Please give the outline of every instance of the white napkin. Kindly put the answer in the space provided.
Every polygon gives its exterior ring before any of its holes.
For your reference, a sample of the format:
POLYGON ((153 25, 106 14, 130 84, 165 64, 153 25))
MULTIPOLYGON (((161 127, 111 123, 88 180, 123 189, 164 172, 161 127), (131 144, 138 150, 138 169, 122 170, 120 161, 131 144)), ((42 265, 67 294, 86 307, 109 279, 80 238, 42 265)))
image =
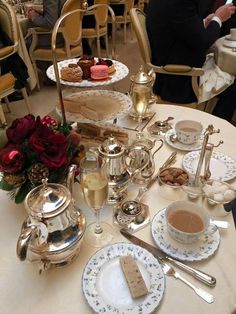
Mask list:
POLYGON ((229 86, 233 84, 235 77, 232 75, 221 70, 215 63, 214 57, 213 53, 211 53, 207 55, 206 60, 203 66, 204 73, 201 77, 200 75, 199 92, 198 103, 201 103, 210 99, 219 94, 229 87, 229 86))

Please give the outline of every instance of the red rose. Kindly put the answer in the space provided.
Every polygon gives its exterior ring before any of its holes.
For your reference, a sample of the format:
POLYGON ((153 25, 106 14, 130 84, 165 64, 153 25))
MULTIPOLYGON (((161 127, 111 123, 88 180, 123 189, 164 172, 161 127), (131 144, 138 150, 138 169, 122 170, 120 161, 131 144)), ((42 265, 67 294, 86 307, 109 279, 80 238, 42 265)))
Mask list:
POLYGON ((29 139, 29 143, 33 151, 34 151, 39 155, 39 159, 51 170, 55 170, 67 164, 68 162, 66 153, 67 147, 67 139, 64 134, 59 133, 55 134, 52 130, 45 125, 39 123, 39 125, 29 139))
POLYGON ((21 144, 23 140, 29 136, 35 127, 36 122, 34 116, 30 114, 29 114, 21 118, 17 119, 13 121, 12 125, 6 131, 6 132, 9 142, 16 144, 21 144))
POLYGON ((23 168, 25 161, 24 155, 22 151, 17 147, 11 146, 7 146, 0 151, 0 171, 2 171, 10 174, 14 174, 20 172, 23 168))

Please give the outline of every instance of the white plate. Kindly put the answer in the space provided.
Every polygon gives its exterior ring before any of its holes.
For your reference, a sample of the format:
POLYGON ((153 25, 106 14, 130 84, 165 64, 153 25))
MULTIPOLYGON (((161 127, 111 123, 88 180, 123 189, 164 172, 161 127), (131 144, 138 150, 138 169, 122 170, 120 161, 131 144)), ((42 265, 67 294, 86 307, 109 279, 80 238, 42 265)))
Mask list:
MULTIPOLYGON (((76 92, 66 96, 65 99, 67 99, 73 101, 77 101, 75 100, 81 101, 85 101, 89 99, 89 97, 93 97, 91 98, 97 97, 101 98, 100 101, 104 99, 107 103, 110 99, 110 101, 120 105, 118 110, 111 112, 110 113, 107 117, 101 120, 96 120, 96 121, 83 116, 82 114, 74 112, 70 112, 66 111, 66 117, 69 122, 105 122, 111 122, 115 119, 113 118, 118 118, 122 117, 127 113, 128 113, 130 109, 132 106, 132 101, 129 97, 122 93, 110 90, 88 90, 86 91, 76 92)), ((61 111, 57 105, 56 107, 56 111, 61 117, 61 111)))
MULTIPOLYGON (((210 167, 211 175, 210 179, 225 181, 227 181, 233 179, 236 175, 236 163, 234 160, 220 152, 213 151, 213 152, 210 163, 210 167)), ((187 172, 191 174, 195 174, 196 172, 200 154, 200 151, 192 151, 194 152, 187 153, 183 158, 183 167, 187 172)), ((203 175, 204 164, 203 162, 202 173, 203 175)))
POLYGON ((230 48, 236 48, 236 41, 226 40, 224 40, 223 46, 230 48))
MULTIPOLYGON (((122 63, 114 60, 112 60, 114 64, 116 71, 112 74, 110 75, 110 79, 105 80, 101 81, 91 80, 83 80, 80 82, 72 82, 61 80, 60 79, 61 84, 76 87, 93 87, 109 85, 119 81, 123 79, 128 75, 129 71, 128 67, 122 63)), ((75 59, 70 59, 58 62, 59 74, 60 76, 60 69, 63 67, 68 66, 68 64, 73 63, 77 63, 79 60, 79 58, 75 59)), ((47 70, 47 75, 51 80, 56 81, 53 64, 47 70)))
POLYGON ((187 244, 185 245, 171 238, 168 232, 164 214, 165 212, 165 207, 155 215, 152 221, 151 226, 151 230, 153 238, 158 247, 164 252, 170 256, 177 259, 184 261, 197 261, 204 260, 208 258, 214 254, 217 250, 219 246, 220 242, 220 235, 218 230, 213 234, 209 235, 205 235, 204 238, 192 244, 187 244))
POLYGON ((92 256, 88 262, 84 270, 82 280, 82 288, 86 299, 89 304, 96 313, 136 314, 139 313, 146 314, 154 312, 160 303, 163 297, 165 286, 165 278, 161 266, 151 253, 140 247, 129 243, 117 243, 101 249, 92 256), (119 258, 121 256, 126 256, 130 255, 134 257, 145 281, 148 291, 147 295, 136 299, 132 299, 128 286, 120 265, 119 258))
POLYGON ((201 149, 202 143, 203 138, 202 137, 195 143, 187 145, 182 143, 177 140, 174 142, 171 141, 170 138, 171 135, 175 135, 176 133, 174 129, 171 129, 167 131, 165 135, 165 139, 166 143, 173 147, 174 148, 185 151, 192 151, 201 149))
POLYGON ((225 36, 225 39, 231 41, 236 42, 236 40, 234 39, 232 39, 230 34, 229 34, 225 36))

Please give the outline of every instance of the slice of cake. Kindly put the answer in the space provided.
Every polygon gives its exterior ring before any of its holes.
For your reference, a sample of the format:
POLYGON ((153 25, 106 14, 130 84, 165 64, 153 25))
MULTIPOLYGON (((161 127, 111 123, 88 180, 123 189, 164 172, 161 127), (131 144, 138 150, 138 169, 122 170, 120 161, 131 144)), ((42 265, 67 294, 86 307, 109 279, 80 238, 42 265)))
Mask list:
POLYGON ((148 292, 145 282, 140 271, 136 262, 132 256, 128 255, 129 256, 121 256, 120 259, 120 264, 124 274, 130 290, 133 299, 134 298, 138 298, 147 294, 148 292))

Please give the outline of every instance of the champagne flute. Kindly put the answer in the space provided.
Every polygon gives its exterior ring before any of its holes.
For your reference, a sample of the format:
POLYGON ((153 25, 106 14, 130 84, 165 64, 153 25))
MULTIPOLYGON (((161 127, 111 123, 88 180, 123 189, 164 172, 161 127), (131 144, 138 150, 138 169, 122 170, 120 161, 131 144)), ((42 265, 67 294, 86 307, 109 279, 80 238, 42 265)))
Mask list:
POLYGON ((95 212, 96 222, 89 225, 86 230, 85 235, 85 241, 89 244, 96 247, 102 247, 111 242, 113 235, 113 231, 112 227, 108 224, 104 222, 100 222, 100 211, 106 203, 108 196, 108 179, 106 169, 106 163, 101 157, 89 154, 80 161, 81 181, 81 186, 86 204, 95 212))
POLYGON ((144 118, 149 105, 149 101, 151 97, 151 91, 149 87, 142 85, 136 85, 133 89, 132 97, 133 101, 133 106, 136 113, 138 117, 138 132, 137 137, 142 137, 141 126, 142 126, 142 122, 144 118))

